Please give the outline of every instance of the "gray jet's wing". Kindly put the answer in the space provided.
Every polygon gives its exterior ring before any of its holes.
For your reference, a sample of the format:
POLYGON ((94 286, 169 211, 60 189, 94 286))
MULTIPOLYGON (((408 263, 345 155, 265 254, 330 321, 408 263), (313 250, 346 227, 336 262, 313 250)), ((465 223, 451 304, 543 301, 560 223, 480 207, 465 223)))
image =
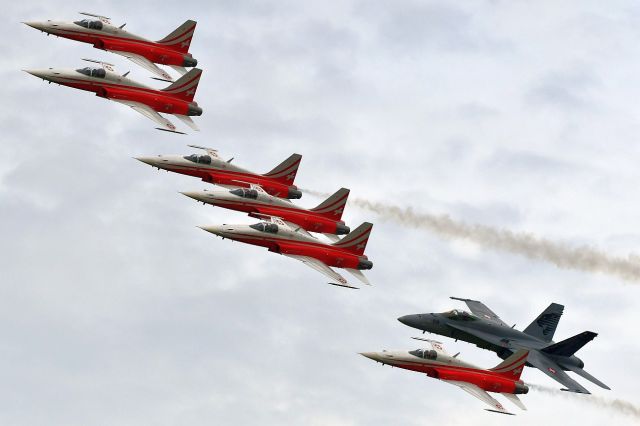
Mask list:
POLYGON ((509 326, 501 320, 497 314, 492 311, 485 305, 482 302, 469 299, 460 298, 456 297, 450 297, 451 299, 465 302, 473 314, 481 318, 492 321, 504 326, 509 326))
POLYGON ((527 361, 532 365, 550 377, 566 387, 568 391, 579 393, 590 394, 590 392, 564 372, 561 366, 560 366, 551 359, 542 353, 536 350, 530 350, 527 361))

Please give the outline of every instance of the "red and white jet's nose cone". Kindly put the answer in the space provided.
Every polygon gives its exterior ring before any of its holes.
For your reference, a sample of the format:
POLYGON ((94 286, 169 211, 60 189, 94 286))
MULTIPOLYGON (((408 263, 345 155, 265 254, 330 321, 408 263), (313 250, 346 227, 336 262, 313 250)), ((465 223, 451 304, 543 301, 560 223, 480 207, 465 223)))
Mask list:
POLYGON ((189 191, 185 192, 179 192, 182 194, 193 199, 199 201, 201 201, 206 197, 207 193, 206 192, 194 191, 189 191))
POLYGON ((137 160, 149 165, 156 166, 158 162, 158 159, 155 157, 133 157, 137 160))
POLYGON ((43 22, 33 21, 22 22, 31 27, 41 31, 45 31, 45 25, 43 22))
POLYGON ((206 231, 214 234, 219 236, 223 236, 224 232, 223 231, 223 227, 221 226, 213 225, 210 225, 206 226, 197 226, 200 228, 206 231))
POLYGON ((41 78, 47 80, 50 75, 50 71, 45 69, 26 69, 22 71, 24 71, 36 77, 41 78))
POLYGON ((378 354, 375 352, 361 352, 360 355, 376 361, 378 360, 378 354))

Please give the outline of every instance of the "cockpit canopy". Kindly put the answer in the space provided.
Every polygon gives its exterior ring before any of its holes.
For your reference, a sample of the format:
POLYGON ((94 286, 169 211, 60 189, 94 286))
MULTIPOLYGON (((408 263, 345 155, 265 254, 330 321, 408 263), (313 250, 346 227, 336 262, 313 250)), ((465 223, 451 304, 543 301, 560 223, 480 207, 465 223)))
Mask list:
POLYGON ((444 315, 448 318, 452 320, 459 321, 476 321, 478 318, 469 313, 465 311, 455 310, 455 309, 444 313, 444 315))
POLYGON ((84 67, 86 68, 77 69, 76 71, 82 74, 93 77, 100 78, 105 78, 106 76, 106 71, 102 68, 98 68, 84 67))
POLYGON ((278 225, 277 225, 273 223, 262 222, 252 225, 250 225, 250 227, 256 230, 263 232, 272 233, 274 234, 278 232, 278 225))
POLYGON ((211 157, 208 155, 201 155, 199 156, 195 154, 190 155, 182 157, 185 159, 192 162, 202 164, 211 164, 211 157))
POLYGON ((419 358, 434 360, 437 358, 437 353, 435 350, 421 349, 415 349, 417 350, 409 351, 409 353, 419 358))
POLYGON ((244 198, 253 199, 257 199, 258 195, 258 191, 254 189, 239 188, 237 189, 231 190, 229 191, 230 193, 244 198))
POLYGON ((83 19, 79 21, 75 21, 74 23, 85 28, 97 30, 102 30, 103 28, 103 24, 102 22, 98 20, 83 19))

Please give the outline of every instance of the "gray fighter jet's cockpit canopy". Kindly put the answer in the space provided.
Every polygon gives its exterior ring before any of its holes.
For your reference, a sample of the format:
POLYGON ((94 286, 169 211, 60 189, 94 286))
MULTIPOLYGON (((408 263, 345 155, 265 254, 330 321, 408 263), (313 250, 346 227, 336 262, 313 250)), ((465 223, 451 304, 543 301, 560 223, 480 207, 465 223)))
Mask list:
POLYGON ((228 191, 232 194, 236 195, 240 197, 251 199, 257 199, 258 195, 258 191, 254 189, 238 188, 239 189, 235 189, 228 191))
POLYGON ((77 69, 76 71, 82 74, 93 77, 101 78, 105 78, 106 76, 106 71, 102 68, 98 68, 84 67, 86 68, 77 69))
POLYGON ((74 21, 75 24, 81 26, 85 28, 97 30, 102 30, 103 28, 103 24, 102 22, 98 20, 83 19, 79 21, 74 21))
POLYGON ((454 310, 449 311, 444 313, 444 315, 448 318, 452 320, 459 321, 474 321, 478 319, 478 318, 467 312, 454 309, 454 310))
POLYGON ((190 155, 182 157, 185 159, 192 162, 202 164, 211 164, 211 157, 208 155, 201 155, 199 156, 195 154, 190 155))
POLYGON ((437 358, 437 353, 435 350, 421 349, 415 349, 417 350, 409 351, 410 354, 415 356, 419 358, 434 360, 437 358))
POLYGON ((272 233, 274 234, 278 232, 278 225, 271 223, 261 222, 256 224, 250 225, 250 227, 259 231, 263 232, 272 233))

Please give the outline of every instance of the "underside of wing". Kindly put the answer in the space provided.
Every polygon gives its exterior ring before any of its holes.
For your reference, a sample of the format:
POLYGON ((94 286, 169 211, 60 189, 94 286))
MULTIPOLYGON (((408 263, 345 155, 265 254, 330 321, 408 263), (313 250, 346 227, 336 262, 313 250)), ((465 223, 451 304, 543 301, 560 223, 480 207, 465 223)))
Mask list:
POLYGON ((371 285, 371 284, 364 274, 359 270, 350 268, 346 268, 344 269, 363 283, 367 285, 371 285))
POLYGON ((334 282, 329 282, 329 284, 345 287, 357 289, 358 287, 353 286, 349 284, 347 280, 338 273, 328 266, 322 262, 314 258, 306 256, 284 254, 285 256, 301 261, 308 266, 330 278, 334 282))
POLYGON ((182 75, 184 75, 188 72, 186 68, 181 66, 173 65, 168 65, 172 68, 178 72, 182 75))
POLYGON ((527 361, 536 368, 566 387, 568 391, 579 393, 590 394, 590 392, 585 388, 573 379, 555 362, 547 356, 535 350, 530 350, 527 361))
POLYGON ((464 301, 472 313, 480 318, 481 318, 493 321, 505 326, 508 325, 502 321, 497 314, 494 313, 494 312, 481 302, 479 301, 468 299, 453 297, 450 299, 464 301))
POLYGON ((192 129, 196 131, 200 131, 200 130, 193 120, 188 116, 176 114, 174 114, 175 116, 192 129))
POLYGON ((159 76, 165 80, 173 81, 171 75, 144 57, 143 56, 127 52, 121 51, 110 50, 110 52, 118 54, 125 57, 138 65, 159 76))
POLYGON ((175 126, 167 119, 163 117, 154 110, 148 106, 144 104, 137 102, 114 99, 110 99, 114 101, 121 103, 130 107, 141 114, 150 119, 154 121, 161 126, 160 130, 164 130, 176 133, 182 133, 177 131, 175 126))
POLYGON ((458 381, 442 380, 459 387, 460 388, 471 395, 479 399, 487 404, 492 407, 490 411, 497 412, 505 414, 513 415, 513 413, 508 412, 502 405, 501 403, 491 396, 485 391, 479 387, 473 384, 466 382, 458 381))

